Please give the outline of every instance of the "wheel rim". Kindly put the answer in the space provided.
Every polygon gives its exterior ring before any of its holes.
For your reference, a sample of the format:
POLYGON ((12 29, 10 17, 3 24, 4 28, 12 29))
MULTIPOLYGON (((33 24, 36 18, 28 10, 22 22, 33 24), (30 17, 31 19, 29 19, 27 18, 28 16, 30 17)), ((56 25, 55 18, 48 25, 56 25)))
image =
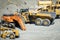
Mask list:
POLYGON ((50 24, 50 20, 48 19, 44 19, 43 24, 45 26, 51 25, 50 24))
POLYGON ((48 25, 48 22, 46 21, 45 20, 44 25, 48 25))
POLYGON ((13 39, 14 37, 14 35, 10 35, 10 38, 13 39))
POLYGON ((41 24, 41 21, 38 21, 35 23, 40 24, 41 24))
POLYGON ((42 24, 42 21, 39 17, 37 20, 36 18, 35 24, 40 25, 42 24))
POLYGON ((12 36, 11 34, 10 38, 14 38, 13 34, 12 36))
POLYGON ((13 33, 12 33, 9 35, 10 39, 14 39, 15 38, 15 34, 13 33))
POLYGON ((12 23, 10 23, 9 26, 10 28, 14 28, 15 30, 15 25, 12 23))

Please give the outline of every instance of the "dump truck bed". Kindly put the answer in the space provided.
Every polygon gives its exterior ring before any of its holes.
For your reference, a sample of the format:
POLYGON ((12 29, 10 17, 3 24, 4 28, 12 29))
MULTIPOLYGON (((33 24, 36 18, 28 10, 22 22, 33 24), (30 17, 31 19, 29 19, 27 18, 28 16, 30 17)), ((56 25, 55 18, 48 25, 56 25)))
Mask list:
POLYGON ((54 12, 40 12, 40 14, 42 14, 44 16, 50 16, 51 18, 55 18, 56 17, 56 13, 54 12))
POLYGON ((32 12, 32 15, 38 16, 49 17, 54 19, 56 17, 56 13, 54 12, 39 12, 35 13, 37 12, 32 12))

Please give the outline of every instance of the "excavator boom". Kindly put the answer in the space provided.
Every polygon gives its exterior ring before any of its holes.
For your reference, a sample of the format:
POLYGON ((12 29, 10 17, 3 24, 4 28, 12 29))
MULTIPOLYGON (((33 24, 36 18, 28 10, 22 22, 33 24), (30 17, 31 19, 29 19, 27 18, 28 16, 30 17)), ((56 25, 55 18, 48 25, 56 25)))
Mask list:
POLYGON ((21 20, 20 16, 16 15, 8 16, 9 15, 5 16, 2 17, 4 21, 9 22, 7 23, 14 22, 14 20, 17 21, 22 30, 26 30, 25 25, 23 23, 22 18, 21 20))

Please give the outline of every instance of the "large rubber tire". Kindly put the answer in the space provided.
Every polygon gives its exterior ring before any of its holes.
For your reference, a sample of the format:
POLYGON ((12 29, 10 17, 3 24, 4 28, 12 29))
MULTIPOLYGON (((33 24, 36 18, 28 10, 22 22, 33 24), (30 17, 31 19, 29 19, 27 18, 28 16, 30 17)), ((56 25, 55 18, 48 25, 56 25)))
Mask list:
POLYGON ((37 18, 35 21, 35 24, 38 25, 42 25, 42 19, 41 18, 37 18))
POLYGON ((51 22, 50 21, 49 19, 44 19, 43 22, 44 27, 45 26, 49 26, 51 22))
POLYGON ((2 33, 1 35, 1 39, 2 38, 6 39, 6 35, 5 37, 2 33))
POLYGON ((1 25, 5 27, 8 27, 8 22, 4 21, 5 20, 1 20, 1 25))
POLYGON ((10 34, 9 38, 10 36, 10 39, 14 39, 15 38, 15 34, 10 34))
POLYGON ((9 26, 7 27, 15 29, 15 24, 13 23, 9 23, 9 26))

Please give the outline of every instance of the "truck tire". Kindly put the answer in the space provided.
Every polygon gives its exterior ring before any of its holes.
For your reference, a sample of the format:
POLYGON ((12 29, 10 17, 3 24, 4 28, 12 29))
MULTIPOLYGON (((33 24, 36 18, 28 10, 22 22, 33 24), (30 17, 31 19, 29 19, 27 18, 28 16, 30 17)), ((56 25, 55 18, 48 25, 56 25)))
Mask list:
POLYGON ((8 27, 8 23, 4 23, 2 24, 4 27, 8 27))
POLYGON ((1 33, 1 38, 7 39, 6 38, 6 36, 2 34, 1 33))
POLYGON ((7 27, 15 29, 15 24, 13 23, 9 23, 9 26, 7 27))
POLYGON ((14 39, 15 38, 15 34, 10 34, 10 39, 14 39))
POLYGON ((38 25, 42 25, 42 19, 41 18, 37 18, 35 21, 35 24, 38 25))
POLYGON ((49 19, 44 19, 43 22, 44 27, 45 26, 49 26, 51 22, 50 21, 49 19))

